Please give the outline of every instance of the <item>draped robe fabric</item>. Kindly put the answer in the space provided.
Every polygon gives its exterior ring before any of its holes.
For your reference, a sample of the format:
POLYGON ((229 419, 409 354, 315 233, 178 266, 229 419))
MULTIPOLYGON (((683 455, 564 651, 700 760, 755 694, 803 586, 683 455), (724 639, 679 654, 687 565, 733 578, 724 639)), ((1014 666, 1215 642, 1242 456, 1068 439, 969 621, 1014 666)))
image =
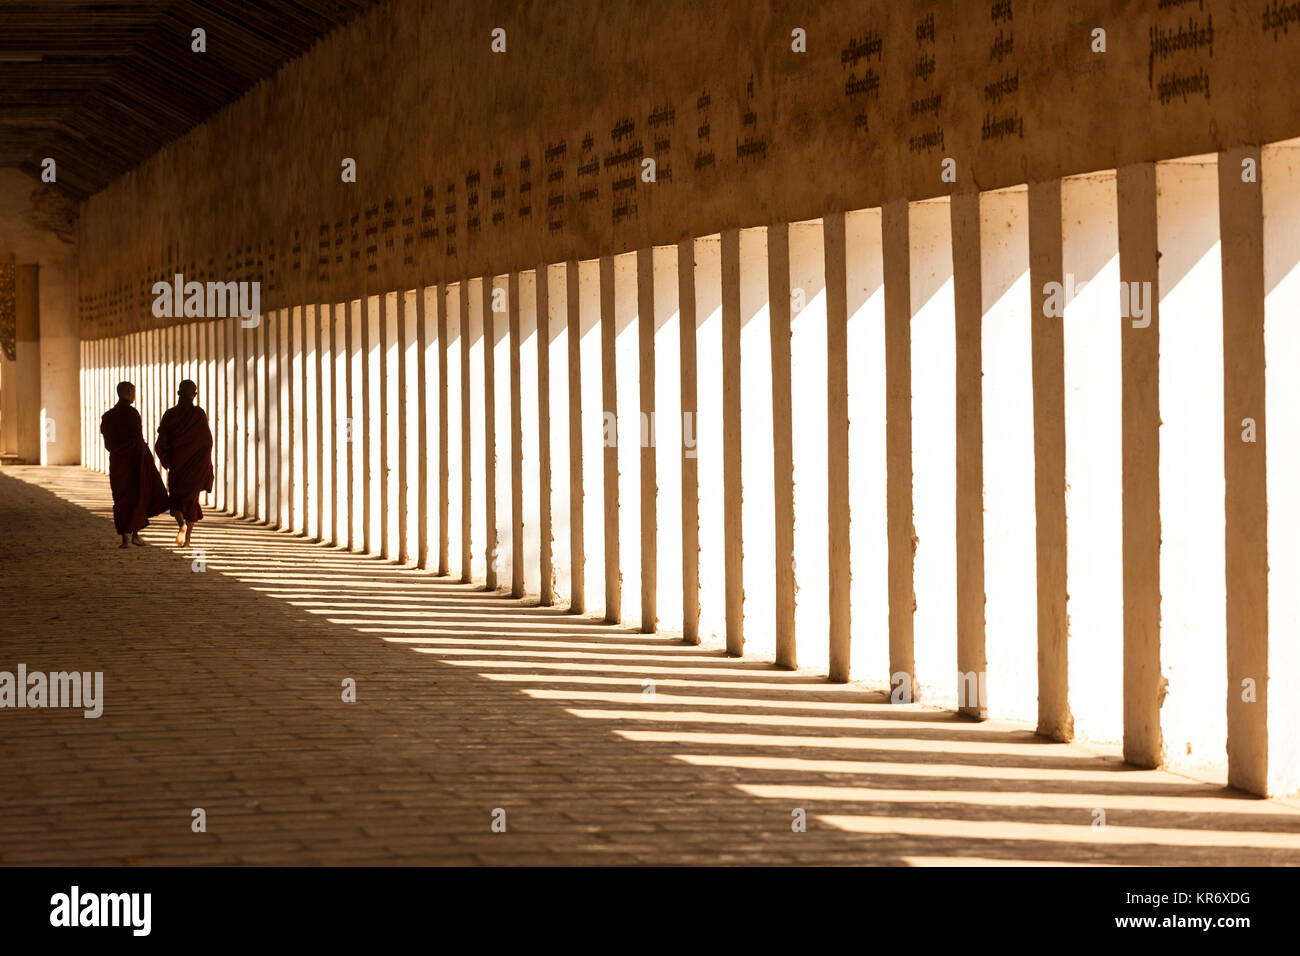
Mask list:
POLYGON ((101 431, 109 457, 109 476, 114 505, 114 522, 118 534, 134 533, 147 526, 150 517, 165 513, 168 509, 167 493, 154 462, 153 456, 144 440, 140 414, 128 403, 121 401, 102 416, 101 431))
POLYGON ((166 410, 159 425, 156 446, 159 459, 168 470, 167 483, 170 501, 170 512, 190 525, 203 517, 198 498, 200 493, 212 490, 214 473, 211 458, 213 442, 206 413, 196 405, 182 403, 166 410))

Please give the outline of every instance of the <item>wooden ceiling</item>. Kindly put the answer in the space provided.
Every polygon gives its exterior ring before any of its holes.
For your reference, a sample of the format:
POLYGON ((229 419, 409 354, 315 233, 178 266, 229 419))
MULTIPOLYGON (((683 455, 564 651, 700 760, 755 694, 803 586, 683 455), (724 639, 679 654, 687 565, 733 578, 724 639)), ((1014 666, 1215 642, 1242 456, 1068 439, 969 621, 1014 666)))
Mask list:
POLYGON ((17 166, 39 177, 43 157, 56 158, 58 187, 77 200, 94 193, 239 96, 253 84, 310 47, 317 38, 348 21, 378 0, 0 0, 0 166, 17 166), (206 53, 192 52, 192 31, 197 27, 206 31, 206 53))

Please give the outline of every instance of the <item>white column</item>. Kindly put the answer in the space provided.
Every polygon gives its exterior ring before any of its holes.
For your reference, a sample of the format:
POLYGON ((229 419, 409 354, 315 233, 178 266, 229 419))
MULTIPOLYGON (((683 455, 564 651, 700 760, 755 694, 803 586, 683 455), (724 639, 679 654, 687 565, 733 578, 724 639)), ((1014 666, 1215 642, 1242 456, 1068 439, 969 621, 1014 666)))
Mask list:
MULTIPOLYGON (((472 350, 474 337, 471 319, 471 292, 481 293, 481 286, 472 288, 466 279, 459 285, 461 342, 460 357, 459 435, 460 439, 460 476, 459 495, 460 543, 461 551, 459 561, 461 583, 470 583, 473 578, 473 549, 474 543, 472 510, 476 495, 482 497, 482 483, 472 483, 474 449, 474 434, 471 405, 475 401, 481 401, 481 391, 475 396, 470 369, 476 354, 472 350)), ((480 444, 482 437, 481 427, 478 435, 480 444)), ((479 309, 481 315, 481 295, 479 309)))
MULTIPOLYGON (((90 436, 90 417, 87 406, 86 398, 90 390, 90 342, 80 341, 78 348, 78 401, 79 423, 79 459, 83 467, 88 468, 92 467, 90 436)), ((0 371, 0 388, 2 388, 3 371, 0 371)))
POLYGON ((165 411, 177 403, 180 378, 176 361, 176 326, 169 326, 158 331, 157 346, 158 382, 154 395, 155 403, 153 408, 155 429, 165 411))
MULTIPOLYGON (((86 380, 81 395, 81 410, 86 452, 83 462, 84 466, 95 471, 99 470, 98 449, 102 442, 99 430, 101 412, 97 410, 103 390, 100 383, 99 348, 99 340, 91 340, 83 343, 85 352, 86 380)), ((0 377, 13 368, 4 358, 0 356, 0 377)), ((0 448, 7 444, 5 437, 0 437, 0 448)))
POLYGON ((569 342, 568 313, 569 263, 544 266, 537 274, 546 276, 545 304, 539 306, 539 321, 545 315, 546 333, 538 344, 539 363, 544 353, 546 359, 549 414, 546 418, 549 448, 549 501, 552 604, 565 605, 572 599, 570 515, 569 342))
POLYGON ((333 317, 336 306, 327 302, 319 307, 317 319, 318 396, 318 426, 315 430, 319 443, 317 451, 319 480, 314 496, 318 512, 317 536, 323 541, 332 542, 336 534, 335 484, 334 464, 336 457, 334 443, 334 364, 333 317))
POLYGON ((447 574, 458 581, 468 579, 468 569, 463 557, 467 541, 464 532, 463 484, 466 466, 463 450, 465 440, 463 414, 465 410, 463 398, 465 383, 464 377, 465 335, 462 320, 465 282, 461 281, 444 287, 442 300, 445 315, 446 337, 445 345, 446 355, 446 458, 444 464, 447 510, 446 534, 447 538, 447 574))
MULTIPOLYGON (((613 277, 612 315, 602 314, 602 323, 612 320, 612 328, 605 334, 613 334, 614 406, 602 408, 616 417, 614 458, 617 472, 617 533, 619 613, 617 618, 624 624, 641 625, 641 588, 642 582, 641 549, 643 534, 641 523, 641 483, 640 479, 642 430, 640 395, 639 327, 644 318, 639 314, 637 252, 612 257, 613 277)), ((643 321, 652 322, 653 316, 645 316, 643 321)))
POLYGON ((495 586, 509 588, 513 579, 512 482, 510 316, 511 303, 508 274, 492 278, 488 304, 491 310, 491 341, 485 345, 492 350, 490 394, 493 419, 484 426, 492 432, 493 456, 489 464, 493 471, 493 501, 486 506, 493 517, 495 528, 494 555, 488 555, 495 565, 495 586))
POLYGON ((985 708, 979 681, 985 679, 990 712, 1023 720, 1037 718, 1037 613, 1035 601, 1026 598, 1036 593, 1035 468, 1029 267, 1028 192, 1024 186, 979 195, 981 314, 985 622, 987 674, 965 679, 966 706, 985 708))
MULTIPOLYGON (((229 397, 232 430, 229 436, 228 454, 231 470, 230 509, 232 514, 245 515, 246 455, 245 389, 246 361, 242 330, 237 319, 225 319, 228 330, 230 372, 229 379, 229 397)), ((175 402, 174 369, 171 363, 171 329, 163 329, 160 341, 162 376, 162 389, 168 406, 175 402)))
POLYGON ((173 329, 168 328, 149 332, 133 332, 134 371, 136 391, 144 397, 137 400, 144 403, 139 417, 147 423, 147 434, 151 446, 165 408, 173 404, 168 399, 173 397, 165 391, 169 381, 170 357, 167 348, 173 329))
POLYGON ((745 652, 747 657, 770 660, 775 658, 775 595, 771 583, 776 556, 774 517, 773 425, 771 335, 768 295, 767 232, 765 228, 740 229, 739 237, 741 464, 744 581, 747 585, 743 607, 745 652))
MULTIPOLYGON (((163 387, 156 393, 157 403, 155 409, 156 421, 160 421, 162 414, 178 401, 179 384, 182 379, 180 364, 179 346, 180 342, 180 326, 172 325, 160 331, 160 366, 163 387)), ((143 378, 144 374, 144 343, 142 333, 135 336, 135 361, 137 370, 136 375, 143 378)))
POLYGON ((40 361, 39 365, 41 418, 54 424, 51 431, 41 422, 40 460, 42 464, 61 465, 78 463, 78 437, 80 418, 80 397, 77 385, 79 331, 77 283, 78 277, 75 259, 70 258, 43 262, 36 275, 39 305, 40 361))
POLYGON ((364 551, 367 534, 366 516, 367 476, 366 460, 369 434, 369 426, 366 420, 364 395, 366 354, 364 347, 364 335, 370 301, 368 297, 349 301, 348 313, 347 425, 347 452, 350 483, 349 490, 349 551, 364 551))
POLYGON ((84 397, 88 392, 88 343, 83 341, 78 344, 78 384, 79 406, 79 460, 83 467, 89 467, 90 461, 90 451, 88 437, 89 417, 86 411, 84 397))
POLYGON ((537 306, 536 270, 527 270, 517 274, 516 283, 518 312, 513 335, 517 348, 512 357, 512 388, 517 388, 517 415, 512 395, 512 432, 519 445, 519 461, 516 473, 519 478, 520 526, 514 529, 522 535, 516 544, 515 556, 520 562, 515 568, 522 595, 540 594, 540 505, 539 418, 537 306))
MULTIPOLYGON (((106 470, 106 453, 100 432, 101 416, 110 407, 109 396, 115 400, 115 382, 110 384, 106 340, 101 338, 90 342, 93 367, 92 386, 85 399, 86 411, 90 421, 93 469, 102 473, 106 470)), ((5 428, 6 442, 11 444, 16 435, 10 429, 5 428)), ((14 363, 4 364, 5 370, 12 373, 15 369, 14 363)), ((13 408, 11 404, 6 404, 6 408, 13 408)))
MULTIPOLYGON (((192 358, 193 362, 193 379, 198 389, 196 402, 209 414, 209 425, 211 426, 211 416, 212 412, 209 393, 207 360, 208 356, 207 336, 210 323, 206 319, 194 324, 194 332, 192 358)), ((204 491, 200 496, 200 504, 206 508, 210 507, 209 495, 204 491)))
MULTIPOLYGON (((1270 793, 1268 695, 1266 687, 1261 699, 1258 674, 1269 673, 1269 589, 1267 451, 1266 423, 1259 420, 1259 410, 1267 404, 1266 345, 1266 275, 1264 206, 1259 173, 1263 158, 1259 146, 1244 146, 1220 152, 1217 163, 1219 199, 1223 295, 1225 523, 1226 750, 1229 785, 1260 795, 1270 793), (1248 431, 1252 418, 1257 428, 1253 436, 1248 431)), ((1277 725, 1277 734, 1285 736, 1283 725, 1277 725)))
MULTIPOLYGON (((247 516, 248 485, 250 477, 248 469, 247 341, 238 319, 226 319, 231 341, 231 403, 233 414, 233 432, 230 445, 233 484, 231 505, 232 513, 241 516, 247 516)), ((173 401, 176 393, 172 345, 172 328, 165 330, 163 344, 163 358, 169 401, 173 401)))
POLYGON ((684 423, 685 454, 694 453, 698 477, 699 595, 699 633, 702 641, 716 642, 726 638, 725 559, 727 544, 724 527, 722 374, 722 271, 721 236, 714 235, 695 239, 694 295, 696 352, 696 394, 697 412, 693 422, 684 423))
POLYGON ((1161 663, 1168 690, 1161 712, 1166 759, 1170 765, 1223 764, 1227 713, 1221 705, 1226 681, 1225 640, 1223 338, 1222 287, 1219 240, 1217 163, 1212 155, 1198 162, 1174 162, 1157 164, 1157 228, 1159 255, 1159 322, 1145 332, 1159 335, 1160 450, 1159 455, 1161 552, 1160 570, 1161 663))
POLYGON ((637 313, 638 403, 640 422, 639 472, 637 481, 639 505, 640 629, 643 633, 654 633, 658 625, 658 507, 657 454, 655 431, 655 355, 654 342, 656 311, 655 302, 654 249, 647 246, 637 251, 637 313))
POLYGON ((1064 361, 1068 613, 1069 625, 1069 698, 1076 736, 1118 744, 1123 734, 1122 708, 1117 700, 1115 676, 1123 667, 1121 332, 1116 177, 1113 172, 1068 178, 1061 182, 1061 218, 1065 308, 1063 325, 1064 361))
MULTIPOLYGON (((132 350, 133 333, 125 333, 114 338, 118 353, 116 375, 119 381, 131 381, 136 385, 137 391, 136 408, 141 413, 142 425, 147 440, 152 448, 154 435, 149 429, 147 414, 148 389, 147 384, 141 381, 138 372, 133 365, 132 350)), ((116 381, 114 381, 107 401, 111 404, 116 402, 116 381)))
MULTIPOLYGON (((461 300, 466 309, 463 330, 468 359, 468 376, 462 384, 462 396, 468 411, 468 431, 462 433, 462 442, 468 437, 469 452, 467 464, 468 485, 470 493, 465 509, 469 516, 469 580, 477 584, 485 584, 487 576, 488 551, 486 517, 486 442, 484 311, 483 279, 473 278, 467 282, 467 297, 461 300)), ((462 409, 462 428, 465 423, 462 409)))
POLYGON ((306 344, 304 334, 304 306, 294 306, 291 311, 291 350, 290 355, 292 424, 292 459, 290 485, 290 496, 291 530, 296 534, 303 534, 306 530, 306 521, 303 507, 307 466, 306 433, 307 425, 305 383, 306 344))
MULTIPOLYGON (((912 690, 922 701, 955 704, 953 677, 956 673, 955 424, 955 338, 950 208, 947 198, 909 205, 913 507, 915 536, 914 581, 914 657, 918 687, 912 690)), ((1032 605, 1032 591, 1023 598, 1032 605)))
POLYGON ((365 550, 371 554, 382 554, 384 534, 384 463, 383 448, 386 432, 383 415, 382 338, 386 295, 367 296, 364 372, 366 435, 366 497, 365 501, 366 525, 365 550))
MULTIPOLYGON (((1244 679, 1254 677, 1256 706, 1267 707, 1267 775, 1270 794, 1294 794, 1300 787, 1300 597, 1300 497, 1295 490, 1300 487, 1300 324, 1297 320, 1297 305, 1300 301, 1300 163, 1300 141, 1292 140, 1264 147, 1260 161, 1263 210, 1263 237, 1265 308, 1265 400, 1268 431, 1266 446, 1268 587, 1267 610, 1268 620, 1267 675, 1233 675, 1227 692, 1243 701, 1244 679)), ((1228 436, 1241 437, 1246 429, 1239 418, 1225 422, 1228 436)), ((1256 446, 1263 442, 1263 425, 1256 414, 1256 446)))
POLYGON ((586 614, 586 500, 584 492, 584 436, 587 426, 583 413, 584 384, 582 372, 583 300, 579 262, 571 259, 566 265, 566 308, 565 312, 567 351, 569 479, 569 534, 570 612, 586 614))
POLYGON ((1165 761, 1160 712, 1166 689, 1161 671, 1160 595, 1161 581, 1159 322, 1158 296, 1141 294, 1158 287, 1160 250, 1157 232, 1157 179, 1155 163, 1140 162, 1117 169, 1117 216, 1121 287, 1139 292, 1138 305, 1145 305, 1141 328, 1121 319, 1122 546, 1124 631, 1122 680, 1123 754, 1126 761, 1143 767, 1156 767, 1165 761))
POLYGON ((180 382, 188 378, 188 339, 189 323, 184 323, 174 327, 174 364, 176 372, 176 383, 178 388, 180 382))
POLYGON ((581 382, 581 425, 584 607, 586 613, 602 617, 605 613, 604 484, 604 437, 600 308, 600 259, 578 262, 578 309, 581 382))
POLYGON ((318 339, 320 306, 312 304, 304 308, 304 359, 303 408, 305 449, 303 495, 304 529, 309 538, 320 540, 320 479, 321 395, 318 377, 319 368, 318 339))
POLYGON ((175 405, 178 401, 179 384, 183 380, 180 364, 180 326, 171 325, 163 331, 161 364, 164 374, 164 387, 160 392, 158 405, 156 411, 159 422, 166 409, 175 405))
POLYGON ((214 445, 214 475, 213 490, 207 497, 208 507, 218 510, 221 479, 219 458, 216 452, 216 442, 223 426, 221 399, 221 345, 219 333, 220 322, 210 320, 207 324, 206 345, 206 409, 213 435, 214 445))
POLYGON ((227 483, 228 479, 228 470, 226 462, 226 434, 230 419, 227 406, 227 394, 228 390, 226 370, 227 362, 226 322, 222 320, 213 321, 212 337, 213 351, 213 397, 210 414, 214 440, 214 507, 223 511, 228 509, 227 483))
POLYGON ((175 374, 172 347, 174 339, 174 326, 161 330, 156 330, 151 350, 147 338, 147 333, 136 333, 132 335, 136 369, 134 373, 138 388, 148 394, 147 410, 150 418, 151 434, 156 434, 157 427, 165 410, 176 403, 179 379, 175 374))
POLYGON ((332 545, 348 549, 351 545, 351 528, 350 505, 352 498, 352 487, 349 452, 351 435, 349 393, 351 352, 350 347, 350 318, 351 302, 340 302, 333 305, 332 344, 332 417, 333 431, 332 485, 334 496, 332 545))
MULTIPOLYGON (((855 679, 889 679, 888 542, 886 467, 886 388, 884 318, 884 277, 881 209, 850 211, 844 216, 844 243, 846 298, 848 445, 849 466, 848 483, 849 508, 851 633, 850 672, 855 679)), ((828 520, 835 522, 838 515, 831 513, 828 520)))
POLYGON ((291 531, 293 526, 293 487, 295 435, 294 422, 293 330, 292 309, 282 309, 276 311, 276 358, 278 399, 277 406, 277 453, 278 457, 277 526, 279 530, 291 531))
POLYGON ((655 450, 653 480, 657 487, 656 518, 657 587, 655 601, 659 629, 679 634, 683 631, 682 486, 681 346, 681 313, 679 303, 678 246, 654 247, 651 251, 651 277, 653 284, 653 314, 645 318, 653 323, 650 331, 654 365, 653 400, 654 404, 653 435, 655 450))
POLYGON ((392 292, 385 295, 381 334, 381 368, 380 411, 382 476, 381 495, 382 517, 381 521, 382 539, 380 553, 386 559, 397 559, 401 526, 399 476, 399 455, 401 408, 401 399, 399 394, 400 332, 399 321, 400 293, 392 292))
POLYGON ((261 523, 273 523, 274 519, 271 510, 273 502, 270 485, 271 476, 270 459, 274 452, 273 435, 270 427, 272 402, 269 394, 271 385, 269 372, 267 315, 257 315, 258 325, 251 330, 255 345, 256 398, 254 432, 256 452, 256 514, 261 523))
POLYGON ((399 437, 401 453, 398 458, 402 468, 399 478, 402 506, 402 545, 397 556, 402 563, 417 563, 420 557, 419 548, 420 532, 419 487, 421 443, 420 438, 420 360, 418 331, 422 312, 419 301, 423 296, 423 289, 414 289, 403 292, 404 311, 402 315, 401 372, 402 429, 399 437))
POLYGON ((197 385, 198 381, 198 339, 201 322, 192 323, 187 327, 186 340, 186 360, 187 370, 186 377, 197 385))
POLYGON ((828 494, 828 372, 826 254, 823 221, 792 223, 788 228, 790 320, 790 383, 791 445, 793 468, 793 565, 796 593, 794 617, 798 664, 825 673, 830 665, 830 589, 828 494))
MULTIPOLYGON (((256 328, 244 329, 242 320, 236 318, 229 320, 238 325, 243 351, 243 389, 244 413, 241 420, 244 428, 244 456, 241 471, 244 483, 243 513, 250 518, 258 518, 260 444, 259 395, 258 337, 256 328)), ((176 376, 176 385, 183 379, 183 361, 177 348, 172 363, 176 376)), ((181 330, 177 329, 176 346, 182 341, 181 330)))
POLYGON ((98 379, 99 383, 93 407, 95 411, 93 426, 95 430, 96 447, 98 458, 98 471, 107 474, 107 451, 104 446, 102 438, 99 432, 100 417, 115 400, 115 390, 116 382, 112 381, 111 356, 111 339, 101 339, 96 342, 96 352, 99 371, 98 379))
MULTIPOLYGON (((98 421, 102 416, 116 401, 116 386, 119 380, 116 376, 114 339, 110 337, 100 340, 100 354, 103 386, 95 404, 98 431, 98 421)), ((108 450, 101 450, 100 471, 106 474, 108 469, 108 450)), ((11 434, 16 443, 17 437, 16 425, 15 430, 11 434)), ((8 367, 16 372, 17 362, 8 367)), ((100 448, 103 449, 102 435, 100 441, 100 448)), ((15 443, 13 449, 18 448, 15 443)))
MULTIPOLYGON (((80 407, 82 457, 82 467, 92 470, 96 468, 95 451, 93 439, 98 436, 99 419, 98 415, 92 414, 94 409, 91 399, 95 392, 94 341, 83 340, 81 344, 81 372, 79 400, 80 407)), ((4 389, 3 382, 7 366, 5 357, 0 354, 0 390, 4 389)), ((0 451, 5 449, 5 439, 0 432, 0 451)), ((4 416, 3 409, 0 409, 0 419, 4 416)))
POLYGON ((147 330, 140 333, 133 333, 141 338, 144 357, 139 379, 134 379, 137 389, 136 407, 141 417, 143 434, 148 445, 153 448, 156 438, 156 418, 154 411, 158 398, 155 388, 157 369, 157 358, 153 345, 154 330, 147 330))
POLYGON ((420 358, 423 387, 424 456, 423 460, 426 506, 423 519, 427 552, 423 566, 430 570, 441 572, 442 517, 445 512, 441 504, 441 478, 445 453, 440 414, 445 386, 439 357, 442 353, 443 343, 439 314, 442 286, 428 286, 421 291, 422 302, 423 348, 420 358))
POLYGON ((263 479, 266 498, 266 521, 273 527, 280 527, 280 473, 282 441, 280 426, 281 367, 280 362, 280 312, 276 310, 263 314, 261 321, 265 362, 265 410, 262 428, 265 436, 264 467, 263 479))

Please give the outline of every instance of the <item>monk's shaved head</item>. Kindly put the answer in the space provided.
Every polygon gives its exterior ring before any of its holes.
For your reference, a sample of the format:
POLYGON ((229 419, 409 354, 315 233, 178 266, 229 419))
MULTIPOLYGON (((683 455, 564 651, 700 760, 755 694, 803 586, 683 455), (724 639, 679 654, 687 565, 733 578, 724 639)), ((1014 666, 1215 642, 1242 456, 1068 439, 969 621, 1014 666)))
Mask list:
POLYGON ((178 394, 182 399, 191 400, 197 396, 197 385, 191 380, 186 379, 181 382, 178 389, 178 394))
POLYGON ((116 391, 119 399, 124 399, 135 390, 135 386, 130 381, 124 381, 117 384, 116 391))

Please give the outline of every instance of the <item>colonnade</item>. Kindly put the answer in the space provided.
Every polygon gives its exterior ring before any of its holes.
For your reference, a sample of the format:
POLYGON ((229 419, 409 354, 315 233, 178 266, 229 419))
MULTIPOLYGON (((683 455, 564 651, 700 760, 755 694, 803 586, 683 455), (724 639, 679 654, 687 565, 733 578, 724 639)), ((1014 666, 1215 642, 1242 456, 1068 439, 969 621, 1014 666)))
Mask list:
POLYGON ((1129 167, 991 192, 973 192, 684 239, 676 244, 269 311, 248 329, 237 319, 201 320, 82 343, 83 462, 102 471, 107 463, 95 429, 119 379, 135 380, 149 437, 182 378, 194 378, 215 430, 216 483, 206 505, 343 547, 648 630, 723 641, 728 652, 889 685, 896 698, 1033 721, 1044 736, 1122 742, 1126 759, 1141 766, 1223 764, 1233 785, 1258 793, 1300 789, 1300 338, 1300 145, 1289 143, 1129 167))

